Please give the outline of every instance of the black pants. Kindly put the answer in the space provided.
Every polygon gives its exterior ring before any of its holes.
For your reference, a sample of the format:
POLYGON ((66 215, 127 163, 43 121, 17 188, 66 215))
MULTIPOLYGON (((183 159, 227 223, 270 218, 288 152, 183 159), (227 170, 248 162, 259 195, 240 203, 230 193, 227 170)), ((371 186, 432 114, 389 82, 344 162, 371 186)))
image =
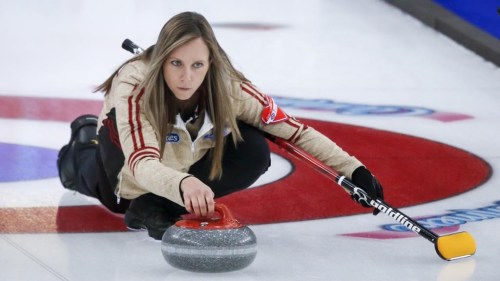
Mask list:
MULTIPOLYGON (((211 167, 211 162, 208 153, 199 161, 194 164, 188 172, 210 186, 214 193, 216 198, 247 188, 255 182, 270 166, 270 152, 269 147, 262 133, 256 128, 240 122, 239 127, 243 140, 235 146, 230 137, 226 142, 222 164, 223 173, 221 179, 209 180, 209 174, 211 167)), ((125 213, 131 201, 122 198, 118 204, 114 191, 116 183, 117 171, 111 172, 116 174, 111 174, 103 162, 103 158, 116 156, 106 155, 107 151, 103 151, 99 146, 89 146, 75 152, 75 164, 78 178, 76 190, 83 194, 96 198, 111 211, 117 213, 125 213)), ((171 215, 175 216, 187 213, 183 207, 165 198, 152 194, 148 194, 148 198, 154 198, 155 203, 164 205, 168 208, 171 215)))

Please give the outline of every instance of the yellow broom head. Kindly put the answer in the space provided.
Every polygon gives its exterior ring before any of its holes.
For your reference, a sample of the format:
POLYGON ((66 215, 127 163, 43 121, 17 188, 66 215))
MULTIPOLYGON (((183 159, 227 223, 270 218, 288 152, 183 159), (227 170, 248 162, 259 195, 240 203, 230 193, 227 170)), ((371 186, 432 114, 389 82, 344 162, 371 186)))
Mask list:
POLYGON ((474 238, 470 234, 466 232, 460 232, 458 233, 451 234, 438 237, 435 244, 436 251, 440 257, 444 259, 449 261, 461 258, 472 256, 476 251, 476 246, 474 238))

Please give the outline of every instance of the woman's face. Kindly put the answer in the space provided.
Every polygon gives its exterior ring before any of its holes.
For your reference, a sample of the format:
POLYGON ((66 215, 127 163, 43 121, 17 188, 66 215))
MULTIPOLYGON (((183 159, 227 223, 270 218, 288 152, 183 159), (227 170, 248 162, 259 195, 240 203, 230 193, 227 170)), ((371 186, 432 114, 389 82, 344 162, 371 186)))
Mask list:
POLYGON ((204 41, 200 38, 196 38, 179 47, 173 51, 163 64, 163 74, 167 85, 174 94, 177 99, 182 100, 187 100, 193 95, 203 82, 209 68, 209 50, 204 41))

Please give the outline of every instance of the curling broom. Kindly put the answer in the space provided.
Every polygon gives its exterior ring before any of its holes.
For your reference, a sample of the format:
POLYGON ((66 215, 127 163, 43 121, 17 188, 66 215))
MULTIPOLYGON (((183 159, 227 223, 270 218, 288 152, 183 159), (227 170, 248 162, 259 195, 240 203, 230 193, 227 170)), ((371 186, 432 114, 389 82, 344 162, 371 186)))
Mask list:
POLYGON ((476 247, 474 239, 469 233, 464 231, 456 233, 440 236, 428 229, 399 210, 380 199, 372 200, 365 191, 355 185, 344 176, 339 175, 337 172, 300 148, 290 143, 283 139, 274 136, 266 135, 266 137, 293 156, 311 166, 325 176, 334 181, 346 190, 349 194, 355 194, 370 205, 394 219, 412 231, 418 234, 434 244, 437 254, 443 259, 449 261, 467 257, 474 255, 476 251, 476 247))

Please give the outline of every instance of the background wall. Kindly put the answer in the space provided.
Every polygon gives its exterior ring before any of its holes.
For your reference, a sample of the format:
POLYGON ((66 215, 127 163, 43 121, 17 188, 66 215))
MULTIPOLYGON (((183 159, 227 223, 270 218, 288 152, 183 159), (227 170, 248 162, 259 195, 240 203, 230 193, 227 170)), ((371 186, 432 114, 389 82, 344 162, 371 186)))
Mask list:
POLYGON ((387 0, 385 1, 399 8, 461 44, 488 60, 500 66, 500 1, 496 0, 463 0, 459 1, 449 0, 416 0, 412 1, 398 0, 387 0))

